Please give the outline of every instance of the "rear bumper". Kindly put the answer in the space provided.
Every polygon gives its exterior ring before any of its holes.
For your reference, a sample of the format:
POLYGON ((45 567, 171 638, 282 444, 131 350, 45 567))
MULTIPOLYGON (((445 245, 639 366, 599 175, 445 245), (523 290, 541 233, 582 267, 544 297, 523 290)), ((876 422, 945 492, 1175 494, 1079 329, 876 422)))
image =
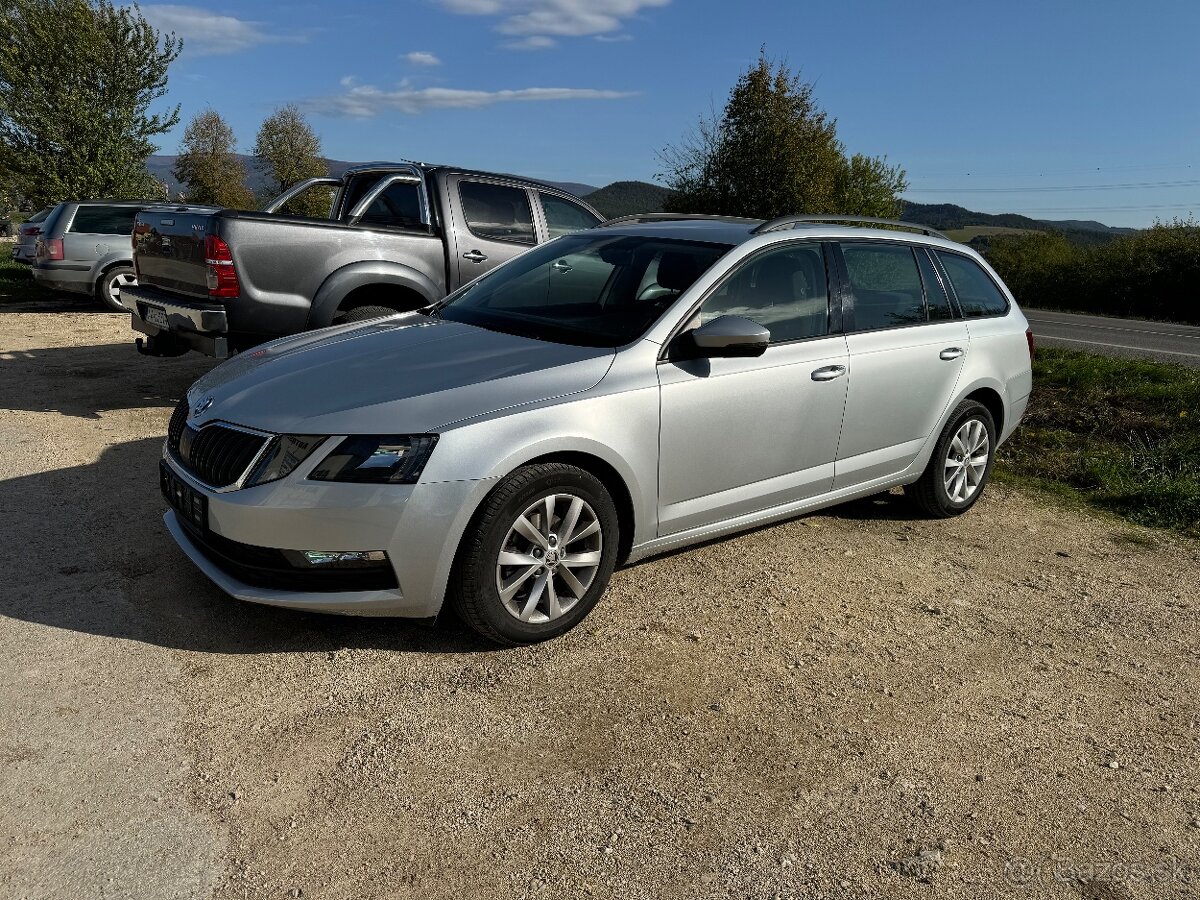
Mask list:
POLYGON ((92 295, 94 289, 89 266, 70 263, 49 262, 39 263, 34 261, 32 272, 35 282, 50 290, 92 295))
POLYGON ((131 314, 131 326, 135 330, 153 337, 166 333, 190 349, 221 359, 229 356, 227 315, 224 307, 182 300, 155 289, 141 286, 121 287, 120 302, 131 314), (163 312, 167 323, 165 328, 146 319, 150 308, 163 312))

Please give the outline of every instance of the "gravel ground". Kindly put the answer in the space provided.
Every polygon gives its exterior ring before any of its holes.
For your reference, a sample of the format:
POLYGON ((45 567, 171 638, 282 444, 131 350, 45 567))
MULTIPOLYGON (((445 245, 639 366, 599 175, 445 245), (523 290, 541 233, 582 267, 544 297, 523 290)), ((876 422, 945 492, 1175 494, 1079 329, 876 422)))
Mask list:
POLYGON ((322 617, 244 605, 223 596, 190 566, 163 529, 154 465, 172 405, 210 362, 195 356, 159 361, 135 356, 124 319, 66 302, 0 306, 0 533, 10 561, 0 611, 0 896, 21 898, 910 897, 1194 898, 1200 890, 1200 627, 1200 544, 1130 527, 996 484, 971 514, 949 522, 919 521, 898 496, 858 503, 618 571, 606 599, 575 633, 535 649, 493 650, 458 626, 322 617))

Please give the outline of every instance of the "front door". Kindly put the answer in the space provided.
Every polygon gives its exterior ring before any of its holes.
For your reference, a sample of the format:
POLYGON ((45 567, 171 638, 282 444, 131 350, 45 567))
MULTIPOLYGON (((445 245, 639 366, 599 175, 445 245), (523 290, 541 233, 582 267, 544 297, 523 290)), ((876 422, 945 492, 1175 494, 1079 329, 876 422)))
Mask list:
POLYGON ((456 286, 469 282, 537 244, 530 193, 524 188, 502 183, 460 176, 450 179, 448 186, 455 215, 454 240, 455 250, 452 271, 457 273, 456 286))
POLYGON ((771 248, 743 262, 710 294, 688 327, 694 328, 721 315, 739 315, 753 320, 771 331, 771 344, 759 358, 686 359, 659 363, 661 410, 659 489, 659 533, 662 537, 826 493, 833 484, 835 459, 847 388, 848 355, 844 336, 837 332, 838 316, 832 316, 823 246, 816 242, 797 242, 771 248))

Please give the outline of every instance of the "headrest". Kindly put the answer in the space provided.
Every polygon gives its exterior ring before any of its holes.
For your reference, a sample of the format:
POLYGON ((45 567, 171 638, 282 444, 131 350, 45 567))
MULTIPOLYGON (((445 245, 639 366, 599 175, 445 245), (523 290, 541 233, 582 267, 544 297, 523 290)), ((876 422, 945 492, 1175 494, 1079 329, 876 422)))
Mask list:
POLYGON ((699 266, 694 255, 690 253, 669 251, 663 253, 659 261, 656 280, 659 285, 672 291, 683 292, 694 283, 700 274, 699 266))

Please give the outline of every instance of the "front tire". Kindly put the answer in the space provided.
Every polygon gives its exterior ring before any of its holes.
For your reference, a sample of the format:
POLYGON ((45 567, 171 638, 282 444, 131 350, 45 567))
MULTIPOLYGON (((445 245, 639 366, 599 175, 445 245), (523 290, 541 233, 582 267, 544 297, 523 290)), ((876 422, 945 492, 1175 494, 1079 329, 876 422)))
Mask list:
POLYGON ((494 642, 512 646, 539 642, 559 636, 581 622, 601 598, 615 567, 619 543, 618 515, 610 494, 595 476, 580 468, 559 462, 524 466, 513 473, 491 493, 469 527, 460 548, 450 587, 450 602, 457 613, 475 631, 494 642))
POLYGON ((986 407, 976 401, 964 400, 955 410, 940 435, 926 469, 918 481, 905 487, 905 493, 920 509, 933 518, 947 518, 964 513, 978 501, 988 481, 993 464, 996 439, 994 420, 986 407))
POLYGON ((121 265, 107 270, 97 282, 95 293, 98 301, 111 310, 121 312, 129 312, 120 302, 119 293, 121 286, 137 286, 137 280, 133 267, 121 265))

